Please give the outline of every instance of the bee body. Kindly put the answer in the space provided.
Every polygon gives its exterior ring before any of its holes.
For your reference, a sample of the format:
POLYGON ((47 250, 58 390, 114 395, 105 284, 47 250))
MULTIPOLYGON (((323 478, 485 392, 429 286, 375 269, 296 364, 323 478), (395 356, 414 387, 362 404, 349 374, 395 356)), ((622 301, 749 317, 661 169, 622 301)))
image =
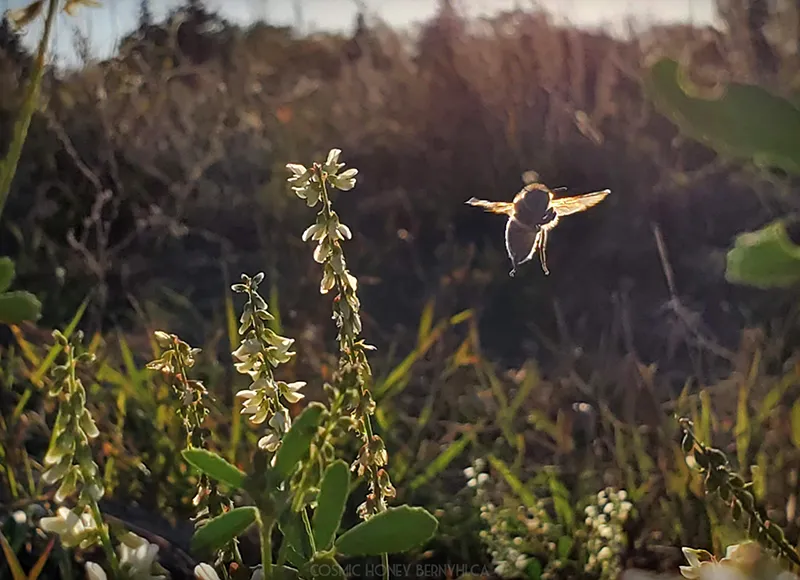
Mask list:
POLYGON ((546 262, 546 246, 549 233, 558 225, 561 217, 584 211, 600 202, 610 193, 609 189, 577 196, 556 198, 553 191, 543 184, 530 180, 515 197, 512 202, 495 202, 471 198, 467 204, 483 208, 489 212, 508 216, 505 232, 505 242, 508 255, 513 267, 508 275, 515 276, 518 266, 532 259, 538 252, 544 273, 549 274, 546 262))

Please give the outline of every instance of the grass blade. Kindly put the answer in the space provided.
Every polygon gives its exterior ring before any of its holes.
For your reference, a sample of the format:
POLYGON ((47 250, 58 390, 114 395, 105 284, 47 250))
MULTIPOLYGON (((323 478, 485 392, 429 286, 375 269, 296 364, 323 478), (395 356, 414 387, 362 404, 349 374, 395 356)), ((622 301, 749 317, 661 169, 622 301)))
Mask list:
POLYGON ((417 489, 442 472, 463 452, 472 441, 472 438, 463 434, 460 438, 450 445, 426 467, 423 473, 413 479, 410 485, 411 490, 417 489))

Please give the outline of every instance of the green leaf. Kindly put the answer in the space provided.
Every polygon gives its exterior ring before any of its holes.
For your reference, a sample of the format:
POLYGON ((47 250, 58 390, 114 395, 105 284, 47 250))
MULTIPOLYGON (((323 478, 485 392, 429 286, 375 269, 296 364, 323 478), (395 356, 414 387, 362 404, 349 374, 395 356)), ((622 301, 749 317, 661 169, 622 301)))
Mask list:
POLYGON ((347 580, 346 573, 332 555, 326 554, 321 556, 316 557, 301 570, 301 576, 308 577, 315 579, 332 579, 347 580))
POLYGON ((406 506, 390 508, 371 517, 342 534, 335 542, 335 548, 339 553, 349 556, 375 556, 387 553, 400 553, 408 551, 425 543, 432 537, 438 526, 436 518, 423 508, 406 506))
POLYGON ((800 247, 793 243, 787 234, 785 221, 777 220, 759 230, 740 234, 736 239, 734 245, 727 254, 726 278, 729 282, 757 287, 762 289, 791 287, 800 282, 800 247))
POLYGON ((309 451, 311 443, 317 431, 321 415, 325 408, 321 403, 311 402, 295 421, 284 437, 277 454, 275 464, 275 472, 280 480, 284 481, 289 478, 297 463, 302 460, 309 451))
POLYGON ((236 489, 240 489, 246 477, 246 474, 220 456, 210 451, 203 449, 186 449, 181 453, 185 460, 194 467, 211 477, 228 485, 236 489))
POLYGON ((509 485, 514 493, 516 493, 525 506, 532 508, 537 506, 537 502, 536 498, 531 491, 527 489, 523 483, 513 474, 508 466, 500 459, 490 454, 488 458, 493 468, 497 470, 509 485))
POLYGON ((344 461, 338 460, 328 467, 324 474, 317 500, 317 506, 313 516, 312 529, 317 550, 322 551, 330 549, 336 532, 339 528, 345 509, 347 498, 349 494, 350 472, 348 465, 344 461))
POLYGON ((41 315, 41 302, 32 294, 25 291, 17 291, 0 294, 0 323, 9 324, 17 324, 27 321, 37 321, 41 315))
POLYGON ((0 257, 0 293, 6 292, 10 286, 15 276, 15 266, 13 261, 8 257, 0 257))
POLYGON ((245 532, 254 522, 257 516, 257 510, 253 505, 235 508, 228 512, 211 519, 202 527, 197 530, 191 539, 191 547, 194 552, 212 551, 217 550, 233 539, 245 532))
POLYGON ((710 90, 714 94, 706 97, 700 96, 698 88, 689 81, 675 60, 664 58, 655 63, 646 74, 645 87, 659 110, 669 118, 687 135, 730 157, 751 160, 758 166, 777 168, 800 175, 800 110, 791 102, 754 85, 735 83, 710 90))
POLYGON ((557 546, 557 550, 558 558, 562 560, 562 561, 566 561, 571 551, 574 544, 574 538, 570 536, 562 536, 558 539, 557 546))
POLYGON ((281 515, 278 524, 279 528, 288 547, 287 554, 287 559, 294 565, 300 567, 306 564, 311 559, 312 553, 311 543, 304 524, 299 513, 289 510, 285 510, 281 515))

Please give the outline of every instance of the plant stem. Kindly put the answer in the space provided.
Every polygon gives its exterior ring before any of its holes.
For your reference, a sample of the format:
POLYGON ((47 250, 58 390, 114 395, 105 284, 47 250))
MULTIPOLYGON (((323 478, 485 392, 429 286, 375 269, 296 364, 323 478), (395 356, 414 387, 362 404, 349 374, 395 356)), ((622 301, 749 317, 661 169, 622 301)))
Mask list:
POLYGON ((311 548, 312 553, 316 553, 317 550, 313 533, 306 509, 304 505, 301 510, 303 523, 304 523, 305 529, 308 536, 311 548))
POLYGON ((273 578, 272 571, 272 533, 275 521, 271 515, 260 509, 258 513, 258 519, 260 535, 262 567, 263 575, 264 580, 270 580, 273 578))
POLYGON ((120 570, 118 561, 111 542, 107 527, 102 517, 99 506, 95 500, 92 500, 89 505, 98 530, 103 548, 112 570, 112 576, 115 578, 120 578, 120 570))
POLYGON ((32 76, 26 89, 20 113, 15 122, 12 139, 7 155, 0 163, 0 215, 1 217, 17 167, 33 114, 36 108, 45 64, 45 58, 53 25, 60 0, 50 0, 43 33, 39 43, 32 76))

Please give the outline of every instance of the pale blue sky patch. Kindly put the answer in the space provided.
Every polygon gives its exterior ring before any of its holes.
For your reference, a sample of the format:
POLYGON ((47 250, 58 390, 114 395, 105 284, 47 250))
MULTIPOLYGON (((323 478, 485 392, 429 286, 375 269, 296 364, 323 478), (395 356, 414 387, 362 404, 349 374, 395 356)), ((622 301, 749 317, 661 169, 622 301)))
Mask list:
MULTIPOLYGON (((549 11, 557 21, 568 21, 579 27, 605 27, 616 33, 624 32, 628 19, 642 24, 683 22, 704 25, 715 23, 714 0, 538 0, 455 0, 468 15, 489 15, 515 7, 542 7, 549 11)), ((245 24, 261 19, 280 25, 295 25, 300 20, 305 31, 324 29, 350 31, 358 8, 354 0, 208 0, 207 5, 232 21, 245 24)), ((101 8, 79 8, 77 16, 73 18, 61 15, 52 41, 60 64, 74 64, 73 28, 77 27, 90 38, 93 53, 100 58, 111 56, 119 39, 135 27, 139 8, 139 0, 104 0, 101 8)), ((395 26, 405 28, 429 19, 437 10, 437 0, 362 0, 368 11, 395 26)), ((180 4, 180 0, 153 0, 151 4, 156 18, 160 18, 171 9, 180 4)), ((41 23, 36 23, 26 30, 25 45, 34 46, 41 31, 41 23)), ((0 0, 0 8, 18 8, 26 4, 28 0, 0 0)))

